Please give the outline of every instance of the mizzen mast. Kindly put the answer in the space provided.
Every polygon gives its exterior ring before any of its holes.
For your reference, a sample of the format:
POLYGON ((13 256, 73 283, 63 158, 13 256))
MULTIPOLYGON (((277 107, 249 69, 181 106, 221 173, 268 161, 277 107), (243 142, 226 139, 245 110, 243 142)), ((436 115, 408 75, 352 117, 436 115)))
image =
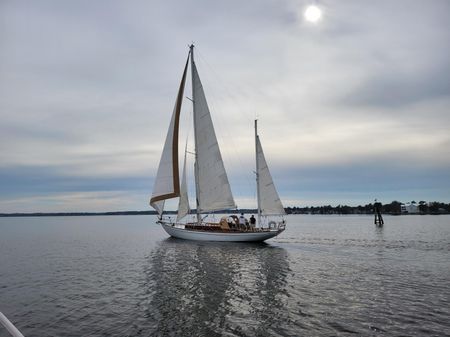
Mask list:
POLYGON ((257 196, 257 208, 258 222, 258 226, 261 226, 261 204, 260 187, 259 170, 258 149, 258 142, 257 123, 257 119, 255 119, 255 124, 254 122, 255 130, 255 147, 256 167, 256 176, 257 196))

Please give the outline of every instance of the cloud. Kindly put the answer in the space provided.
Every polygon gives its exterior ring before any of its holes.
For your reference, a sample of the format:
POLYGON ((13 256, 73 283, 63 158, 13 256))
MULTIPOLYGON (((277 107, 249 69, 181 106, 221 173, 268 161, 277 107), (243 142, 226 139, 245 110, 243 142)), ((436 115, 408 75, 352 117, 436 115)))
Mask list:
MULTIPOLYGON (((419 1, 336 2, 321 1, 325 16, 319 25, 313 25, 303 22, 302 12, 308 1, 269 0, 244 2, 235 0, 225 2, 197 1, 135 1, 131 4, 118 1, 89 1, 61 2, 48 0, 34 3, 1 2, 0 60, 0 172, 2 209, 7 211, 13 197, 22 207, 71 210, 71 202, 57 203, 58 195, 77 200, 77 207, 96 205, 96 197, 112 200, 117 196, 128 206, 147 204, 189 44, 196 42, 195 56, 211 110, 223 155, 237 199, 246 204, 254 197, 252 172, 254 157, 253 118, 258 115, 261 139, 281 197, 290 200, 365 200, 364 188, 371 189, 373 180, 380 180, 379 194, 393 195, 393 185, 405 197, 414 191, 449 199, 448 188, 436 182, 447 180, 450 162, 448 127, 450 120, 449 74, 450 6, 447 1, 433 1, 432 5, 419 1), (414 178, 405 181, 401 172, 414 178), (360 172, 373 172, 370 177, 360 172)), ((182 143, 186 139, 192 106, 186 100, 182 113, 182 143)), ((188 80, 185 96, 190 96, 190 84, 188 80)), ((121 204, 111 200, 110 207, 121 204)))
POLYGON ((411 105, 426 100, 432 100, 437 98, 450 96, 450 64, 447 62, 439 65, 433 64, 430 66, 431 70, 426 71, 419 69, 408 72, 402 70, 400 65, 395 69, 388 72, 380 73, 376 73, 366 80, 350 94, 344 98, 342 103, 346 105, 373 106, 378 106, 390 108, 397 108, 406 105, 411 105))
POLYGON ((65 167, 53 168, 55 167, 24 166, 26 167, 18 167, 4 168, 0 169, 0 183, 2 187, 2 194, 6 194, 8 197, 26 194, 54 192, 107 191, 124 190, 135 191, 147 191, 152 186, 145 175, 135 175, 123 176, 117 175, 112 177, 102 176, 97 173, 95 175, 85 176, 76 175, 65 167))
POLYGON ((108 176, 102 175, 97 171, 93 174, 87 175, 83 172, 81 176, 66 167, 25 166, 19 167, 0 168, 0 186, 2 187, 0 195, 0 211, 5 213, 14 212, 100 211, 119 210, 126 210, 131 209, 138 210, 147 209, 149 191, 152 186, 147 175, 122 175, 108 176))
POLYGON ((143 201, 147 199, 145 194, 131 194, 127 191, 82 191, 84 192, 54 193, 27 195, 19 197, 15 197, 4 199, 0 199, 0 212, 13 213, 19 213, 26 212, 30 213, 39 212, 103 212, 114 210, 124 211, 129 210, 140 210, 145 209, 147 203, 143 201))

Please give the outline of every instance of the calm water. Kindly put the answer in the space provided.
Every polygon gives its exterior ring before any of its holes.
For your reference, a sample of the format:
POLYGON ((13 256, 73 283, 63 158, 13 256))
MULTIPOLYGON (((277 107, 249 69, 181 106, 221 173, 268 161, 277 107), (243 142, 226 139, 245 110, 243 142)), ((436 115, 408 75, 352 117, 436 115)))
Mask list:
MULTIPOLYGON (((288 216, 288 229, 282 235, 263 244, 239 244, 201 243, 169 239, 151 216, 0 218, 0 310, 14 322, 25 336, 326 336, 450 336, 450 216, 410 216, 386 217, 384 229, 376 229, 370 216, 288 216)), ((1 327, 0 336, 10 336, 1 327)))

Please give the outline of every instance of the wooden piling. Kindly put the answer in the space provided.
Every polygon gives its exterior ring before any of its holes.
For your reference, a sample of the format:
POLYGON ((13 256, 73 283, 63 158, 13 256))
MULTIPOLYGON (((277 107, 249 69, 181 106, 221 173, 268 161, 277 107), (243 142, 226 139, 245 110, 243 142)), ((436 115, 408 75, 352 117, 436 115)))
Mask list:
POLYGON ((379 202, 375 202, 374 205, 374 216, 375 214, 374 224, 378 226, 378 227, 382 227, 384 225, 384 221, 381 214, 381 210, 382 204, 379 202))

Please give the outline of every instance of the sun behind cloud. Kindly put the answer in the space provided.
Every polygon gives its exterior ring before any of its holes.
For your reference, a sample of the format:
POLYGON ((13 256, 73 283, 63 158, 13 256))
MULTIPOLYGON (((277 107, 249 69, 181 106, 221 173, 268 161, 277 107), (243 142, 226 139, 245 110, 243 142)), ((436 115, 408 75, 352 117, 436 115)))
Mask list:
POLYGON ((318 6, 314 5, 309 5, 305 10, 304 12, 304 16, 307 21, 314 23, 316 23, 320 21, 322 17, 322 11, 318 6))

